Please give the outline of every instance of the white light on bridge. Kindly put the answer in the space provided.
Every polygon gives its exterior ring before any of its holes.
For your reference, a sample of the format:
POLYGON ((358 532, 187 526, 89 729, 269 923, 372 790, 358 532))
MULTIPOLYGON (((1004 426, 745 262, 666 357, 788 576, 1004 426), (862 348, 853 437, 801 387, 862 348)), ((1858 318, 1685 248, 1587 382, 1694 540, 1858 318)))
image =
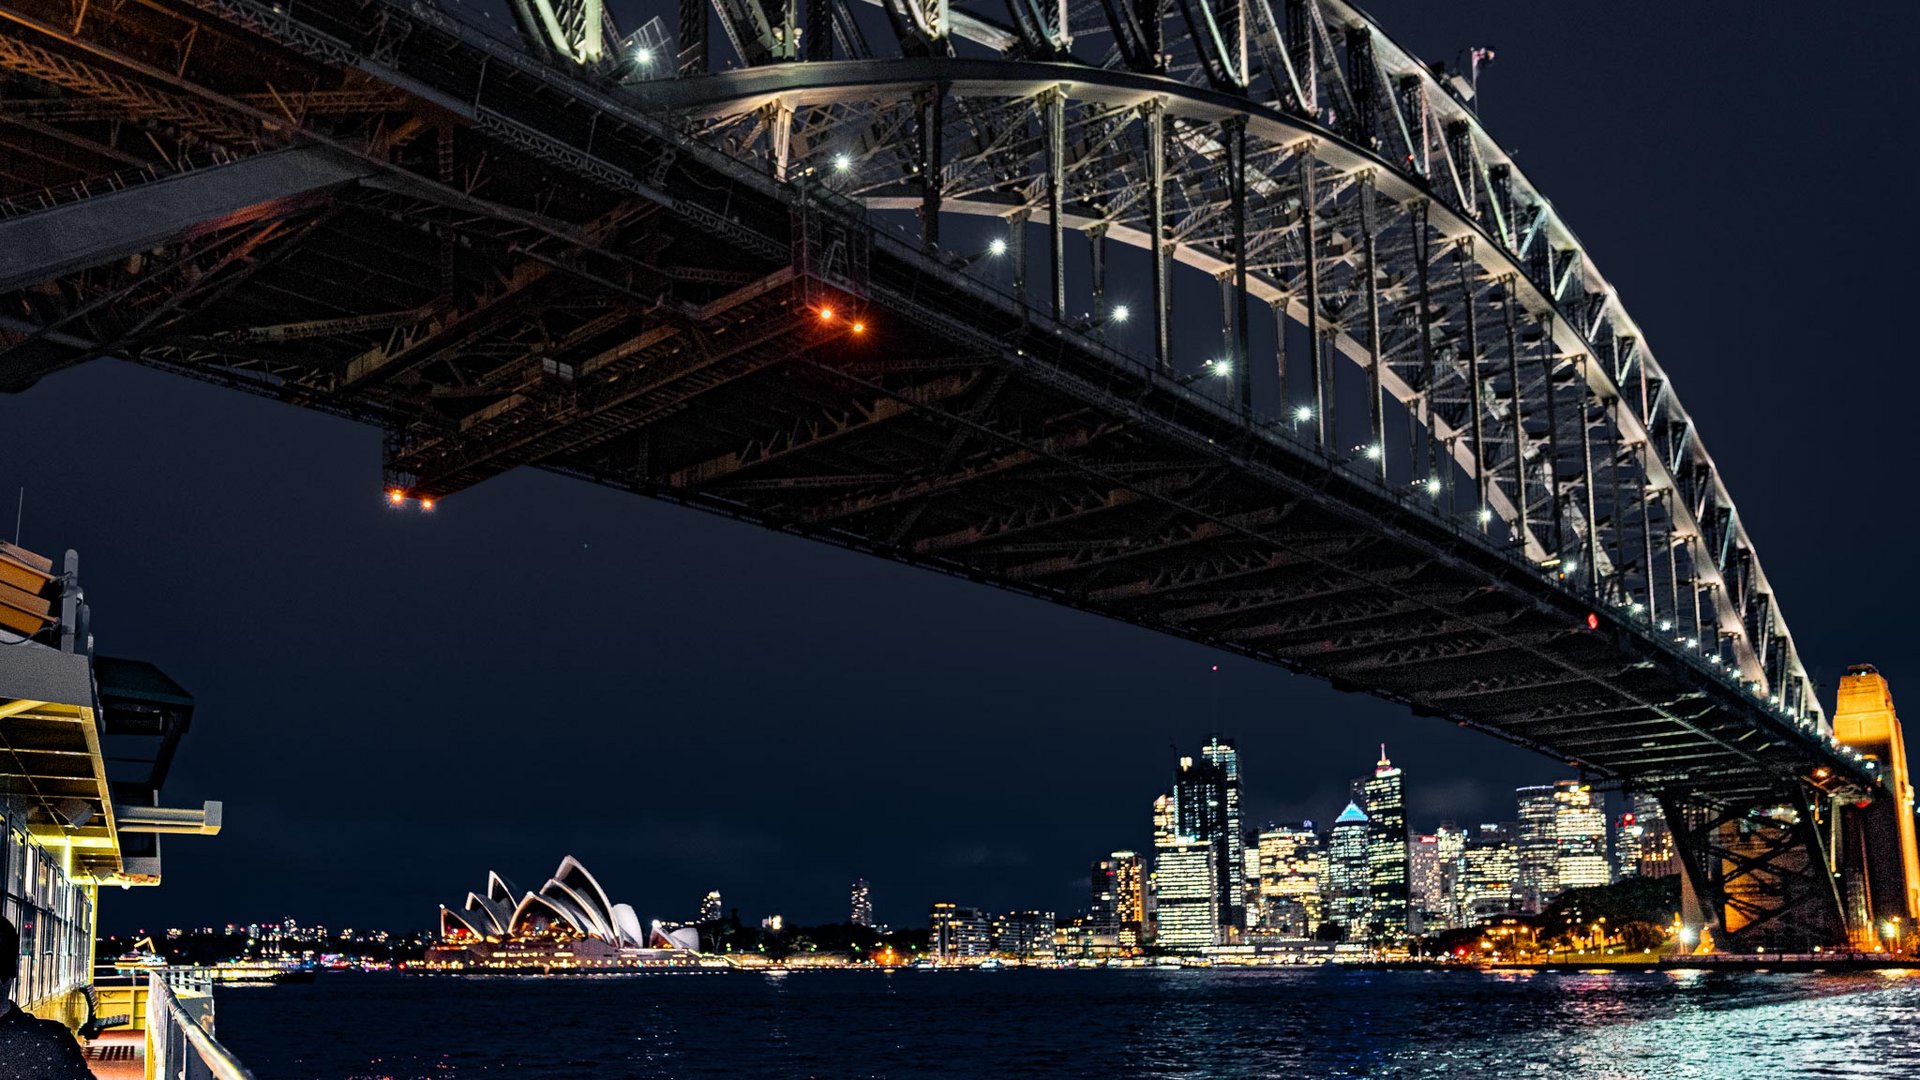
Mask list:
POLYGON ((1440 477, 1429 477, 1425 483, 1425 489, 1430 496, 1438 496, 1442 490, 1442 483, 1440 477))
POLYGON ((1130 315, 1129 308, 1125 305, 1117 305, 1112 309, 1111 318, 1114 322, 1121 323, 1126 322, 1130 315))
POLYGON ((1233 369, 1231 361, 1227 359, 1219 359, 1214 361, 1209 365, 1214 375, 1223 377, 1231 374, 1233 369))
POLYGON ((1295 423, 1304 423, 1310 421, 1313 417, 1313 409, 1309 406, 1303 405, 1297 407, 1294 412, 1293 416, 1295 423))
POLYGON ((1382 454, 1382 448, 1377 444, 1369 444, 1365 449, 1365 456, 1370 460, 1379 460, 1382 454))
POLYGON ((833 160, 833 166, 836 172, 844 173, 850 170, 852 163, 850 155, 843 153, 835 156, 833 160))
POLYGON ((1673 627, 1671 620, 1662 620, 1659 624, 1659 629, 1663 632, 1671 631, 1673 627))
POLYGON ((644 45, 636 47, 634 55, 636 62, 641 65, 650 65, 654 59, 654 55, 652 49, 644 45))
POLYGON ((1488 524, 1492 518, 1492 511, 1488 508, 1483 507, 1478 510, 1476 517, 1479 523, 1483 525, 1488 524))
POLYGON ((995 238, 989 243, 988 250, 989 254, 996 257, 1004 254, 1007 250, 1007 244, 1005 240, 1001 238, 995 238))

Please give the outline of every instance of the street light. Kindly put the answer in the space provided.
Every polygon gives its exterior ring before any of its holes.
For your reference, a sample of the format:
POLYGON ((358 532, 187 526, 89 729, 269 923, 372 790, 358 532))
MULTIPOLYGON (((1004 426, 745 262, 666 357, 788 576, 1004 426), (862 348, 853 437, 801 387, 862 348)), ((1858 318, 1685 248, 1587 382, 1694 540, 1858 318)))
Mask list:
POLYGON ((1113 322, 1120 323, 1125 323, 1129 317, 1130 313, 1129 308, 1123 304, 1114 306, 1111 312, 1110 317, 1113 322))

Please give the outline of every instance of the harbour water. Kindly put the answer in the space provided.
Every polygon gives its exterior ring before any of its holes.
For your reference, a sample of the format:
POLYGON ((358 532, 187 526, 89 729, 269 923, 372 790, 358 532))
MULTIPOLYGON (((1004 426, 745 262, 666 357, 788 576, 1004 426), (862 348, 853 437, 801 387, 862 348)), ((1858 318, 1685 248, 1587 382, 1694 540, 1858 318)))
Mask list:
POLYGON ((259 1077, 298 1080, 518 1077, 561 1078, 1259 1077, 1692 1078, 1920 1077, 1920 973, 1514 973, 1216 969, 1067 971, 718 973, 570 979, 326 975, 312 985, 222 989, 217 1003, 221 1037, 259 1077))

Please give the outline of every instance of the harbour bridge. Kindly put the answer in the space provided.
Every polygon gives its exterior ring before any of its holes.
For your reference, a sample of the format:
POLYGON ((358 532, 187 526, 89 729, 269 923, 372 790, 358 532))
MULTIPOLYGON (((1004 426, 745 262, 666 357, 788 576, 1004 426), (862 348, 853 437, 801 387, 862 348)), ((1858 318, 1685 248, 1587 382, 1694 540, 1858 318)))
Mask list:
POLYGON ((17 392, 70 365, 110 356, 380 426, 388 499, 421 510, 508 469, 532 466, 719 513, 1120 619, 1389 699, 1567 761, 1595 781, 1658 795, 1681 852, 1686 919, 1724 949, 1795 949, 1876 942, 1879 926, 1920 919, 1911 794, 1897 722, 1878 676, 1850 675, 1839 716, 1824 712, 1742 519, 1677 391, 1611 283, 1473 110, 1471 74, 1420 61, 1344 0, 680 0, 675 20, 623 31, 598 0, 513 0, 496 10, 423 0, 0 0, 0 389, 17 392))

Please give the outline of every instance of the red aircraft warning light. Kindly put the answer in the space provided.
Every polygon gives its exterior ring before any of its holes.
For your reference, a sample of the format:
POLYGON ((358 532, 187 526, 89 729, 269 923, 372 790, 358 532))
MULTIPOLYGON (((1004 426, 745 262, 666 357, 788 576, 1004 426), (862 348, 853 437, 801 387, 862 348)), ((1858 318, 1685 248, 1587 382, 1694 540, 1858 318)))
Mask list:
POLYGON ((1589 612, 1586 617, 1586 625, 1589 630, 1597 630, 1599 626, 1599 618, 1597 613, 1589 612))

